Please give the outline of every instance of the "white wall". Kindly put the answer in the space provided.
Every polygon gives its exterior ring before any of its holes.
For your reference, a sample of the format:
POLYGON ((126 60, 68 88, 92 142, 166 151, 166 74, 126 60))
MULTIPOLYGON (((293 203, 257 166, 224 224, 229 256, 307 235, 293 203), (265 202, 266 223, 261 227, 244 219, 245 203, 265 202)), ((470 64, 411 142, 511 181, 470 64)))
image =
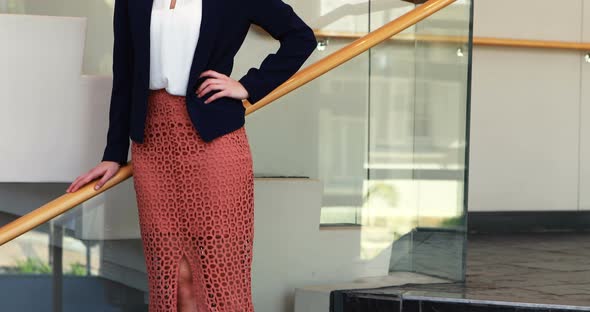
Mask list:
MULTIPOLYGON (((590 208, 590 195, 586 191, 590 185, 590 131, 589 93, 590 79, 590 64, 584 62, 584 52, 560 50, 524 49, 475 46, 473 53, 473 78, 472 82, 469 195, 469 211, 494 211, 577 210, 590 208)), ((546 0, 480 0, 475 2, 474 36, 526 39, 590 42, 590 0, 574 0, 558 2, 546 0)))
POLYGON ((111 77, 105 76, 81 76, 86 23, 85 18, 0 14, 0 37, 3 45, 0 51, 1 85, 0 102, 0 131, 2 135, 0 142, 0 182, 67 182, 94 166, 100 159, 106 138, 111 77))

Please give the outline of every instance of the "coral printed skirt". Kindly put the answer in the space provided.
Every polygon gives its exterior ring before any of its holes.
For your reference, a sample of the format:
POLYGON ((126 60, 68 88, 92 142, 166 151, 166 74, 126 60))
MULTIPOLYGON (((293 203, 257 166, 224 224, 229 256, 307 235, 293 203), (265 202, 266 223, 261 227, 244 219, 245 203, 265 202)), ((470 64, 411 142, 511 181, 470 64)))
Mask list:
POLYGON ((251 296, 251 268, 254 230, 253 173, 251 153, 244 126, 208 142, 202 141, 192 124, 187 111, 184 96, 172 95, 162 89, 150 91, 144 143, 132 142, 131 150, 134 173, 133 183, 136 193, 142 241, 149 286, 149 312, 177 312, 179 263, 184 256, 191 268, 193 292, 198 303, 198 311, 249 312, 254 311, 251 296))

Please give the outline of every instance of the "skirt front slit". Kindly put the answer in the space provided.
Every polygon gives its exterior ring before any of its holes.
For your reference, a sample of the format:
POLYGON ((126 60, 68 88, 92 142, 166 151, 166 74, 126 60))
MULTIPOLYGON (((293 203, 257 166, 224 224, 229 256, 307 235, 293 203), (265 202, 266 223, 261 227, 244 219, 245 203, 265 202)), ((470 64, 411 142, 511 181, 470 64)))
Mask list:
POLYGON ((191 122, 187 110, 184 96, 172 95, 162 89, 149 91, 144 143, 132 142, 131 151, 134 174, 133 181, 136 194, 141 234, 149 287, 149 312, 177 312, 179 264, 183 257, 189 262, 192 279, 193 293, 196 297, 198 312, 216 311, 223 312, 254 312, 251 294, 251 270, 254 228, 254 186, 251 152, 244 126, 206 143, 200 138, 191 122))

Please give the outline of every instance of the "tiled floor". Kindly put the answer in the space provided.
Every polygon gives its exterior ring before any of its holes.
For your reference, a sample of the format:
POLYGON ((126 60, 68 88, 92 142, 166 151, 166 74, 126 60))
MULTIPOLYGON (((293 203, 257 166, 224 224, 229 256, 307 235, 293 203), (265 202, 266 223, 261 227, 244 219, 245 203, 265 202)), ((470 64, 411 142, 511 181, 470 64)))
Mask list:
MULTIPOLYGON (((359 291, 357 293, 370 294, 376 296, 391 296, 392 300, 422 305, 416 311, 556 311, 575 310, 590 311, 590 233, 545 233, 539 234, 470 235, 468 240, 467 273, 465 284, 445 283, 447 284, 408 285, 359 291), (436 309, 428 309, 423 304, 429 305, 433 304, 438 305, 436 309), (476 306, 492 308, 479 310, 476 306), (449 309, 443 307, 450 304, 449 309)), ((415 311, 404 308, 403 311, 415 311)))
POLYGON ((481 299, 503 300, 527 302, 550 303, 590 306, 590 233, 577 234, 569 233, 545 233, 541 234, 471 235, 468 240, 467 283, 465 290, 465 296, 481 299))

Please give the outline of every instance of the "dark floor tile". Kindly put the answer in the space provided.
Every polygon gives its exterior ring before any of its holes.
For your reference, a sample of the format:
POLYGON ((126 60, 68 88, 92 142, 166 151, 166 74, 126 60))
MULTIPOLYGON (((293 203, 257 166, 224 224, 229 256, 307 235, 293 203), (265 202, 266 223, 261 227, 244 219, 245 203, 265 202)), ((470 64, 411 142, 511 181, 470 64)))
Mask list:
POLYGON ((415 300, 402 300, 401 303, 401 312, 420 312, 420 302, 415 300))
POLYGON ((394 296, 374 295, 375 294, 356 293, 352 291, 343 290, 341 291, 332 291, 331 296, 330 311, 333 312, 399 312, 401 307, 399 299, 394 296))
POLYGON ((493 235, 470 235, 468 245, 466 283, 434 284, 415 284, 391 287, 383 287, 369 291, 365 289, 350 292, 365 295, 348 301, 352 309, 332 312, 365 311, 379 311, 392 308, 379 300, 385 300, 390 296, 397 302, 401 299, 403 312, 488 312, 533 312, 590 311, 590 253, 590 233, 540 233, 536 234, 493 235), (475 303, 483 301, 506 302, 506 306, 475 303), (382 295, 373 304, 367 294, 382 295), (424 302, 425 298, 434 298, 424 302), (436 302, 436 298, 445 298, 436 302), (522 304, 530 304, 523 308, 522 304), (563 306, 572 307, 567 309, 563 306))
POLYGON ((487 304, 466 303, 462 302, 453 303, 449 302, 434 302, 422 301, 421 304, 421 312, 558 312, 547 309, 537 308, 523 308, 511 306, 503 306, 487 304))

